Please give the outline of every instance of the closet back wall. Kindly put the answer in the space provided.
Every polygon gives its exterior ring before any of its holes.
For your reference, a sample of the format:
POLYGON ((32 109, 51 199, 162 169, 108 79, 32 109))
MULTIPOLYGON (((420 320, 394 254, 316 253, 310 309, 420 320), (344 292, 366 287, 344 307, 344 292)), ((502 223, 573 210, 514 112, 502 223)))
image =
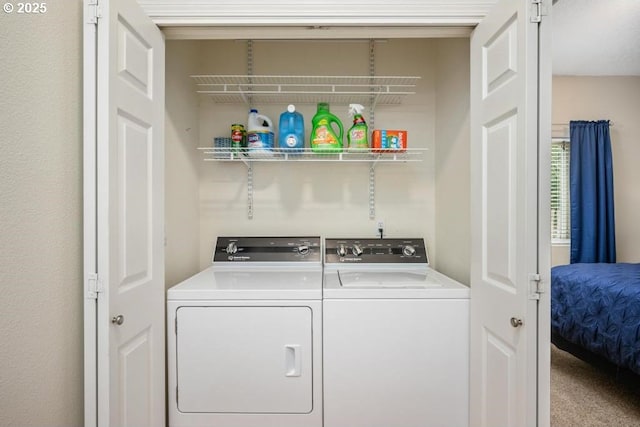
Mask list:
MULTIPOLYGON (((196 94, 191 74, 245 74, 247 69, 246 42, 226 41, 167 41, 166 94, 166 283, 168 287, 209 265, 215 237, 227 234, 315 234, 327 236, 375 236, 376 222, 369 219, 368 200, 369 163, 254 163, 254 219, 247 219, 247 167, 241 163, 205 162, 196 147, 212 145, 213 136, 229 136, 231 123, 246 123, 249 105, 215 104, 210 97, 196 94)), ((385 221, 385 233, 390 236, 426 236, 432 264, 448 275, 464 283, 469 283, 469 77, 469 39, 390 40, 375 43, 376 75, 415 75, 421 77, 413 95, 405 97, 401 106, 378 106, 375 113, 375 128, 405 128, 409 130, 409 147, 429 148, 418 163, 379 164, 376 168, 376 217, 385 221)), ((319 75, 369 75, 369 47, 367 41, 254 41, 254 74, 319 75)), ((276 122, 289 101, 283 99, 281 104, 255 106, 276 122)), ((305 117, 307 147, 311 119, 317 109, 315 105, 296 105, 305 117)), ((331 104, 332 111, 342 119, 346 130, 351 124, 345 105, 331 104)))
MULTIPOLYGON (((200 195, 201 231, 200 262, 202 268, 209 264, 215 237, 221 235, 276 235, 375 236, 376 222, 369 219, 368 198, 369 163, 254 163, 254 216, 250 221, 247 217, 247 168, 241 163, 202 162, 200 195)), ((427 239, 434 238, 434 143, 435 111, 433 41, 396 40, 375 43, 376 75, 421 75, 415 94, 405 97, 401 105, 378 106, 375 113, 375 127, 380 128, 409 130, 409 147, 429 148, 419 163, 378 164, 376 168, 376 217, 385 221, 385 233, 390 236, 407 236, 424 235, 427 239)), ((253 74, 286 75, 369 75, 369 43, 364 41, 255 41, 253 47, 253 74)), ((211 145, 213 136, 229 136, 231 123, 246 123, 249 105, 220 105, 203 96, 200 102, 200 146, 211 145)), ((247 67, 247 51, 245 42, 211 41, 203 45, 201 73, 214 74, 245 74, 247 67)), ((276 123, 289 102, 285 96, 280 104, 254 105, 276 123)), ((305 120, 306 142, 308 146, 311 119, 317 108, 313 105, 297 105, 305 120)), ((332 104, 331 111, 341 118, 346 131, 351 124, 346 105, 332 104)), ((435 258, 435 247, 432 243, 431 254, 435 258)), ((365 117, 371 116, 367 109, 365 117)))

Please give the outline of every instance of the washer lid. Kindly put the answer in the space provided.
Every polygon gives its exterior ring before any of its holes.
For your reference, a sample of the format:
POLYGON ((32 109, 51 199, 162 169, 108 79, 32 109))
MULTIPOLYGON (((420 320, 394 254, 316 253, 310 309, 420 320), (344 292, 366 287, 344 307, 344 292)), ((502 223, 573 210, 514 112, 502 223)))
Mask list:
POLYGON ((360 272, 348 271, 342 271, 338 270, 338 277, 340 286, 344 288, 391 288, 395 289, 399 288, 410 289, 437 288, 442 287, 442 283, 436 279, 426 271, 419 272, 401 271, 360 272))
POLYGON ((372 271, 356 271, 352 269, 329 271, 325 271, 324 291, 323 296, 328 299, 337 298, 469 298, 469 288, 454 280, 430 268, 401 270, 393 269, 386 270, 376 269, 372 271))

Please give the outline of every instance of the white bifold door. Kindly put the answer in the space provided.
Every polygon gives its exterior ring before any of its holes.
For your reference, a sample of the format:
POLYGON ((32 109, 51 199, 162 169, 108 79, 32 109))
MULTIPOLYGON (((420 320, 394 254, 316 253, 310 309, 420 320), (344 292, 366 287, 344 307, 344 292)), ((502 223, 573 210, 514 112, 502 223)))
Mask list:
POLYGON ((86 392, 85 404, 92 410, 86 412, 86 425, 152 427, 165 425, 165 379, 164 262, 163 236, 164 232, 164 39, 159 29, 141 10, 136 2, 128 0, 101 0, 99 9, 86 2, 85 7, 85 146, 85 195, 95 194, 85 200, 85 218, 96 225, 94 230, 85 228, 85 269, 88 279, 85 308, 86 334, 85 358, 86 392), (92 123, 96 126, 94 134, 88 128, 92 123))
POLYGON ((548 294, 540 293, 538 287, 549 281, 548 257, 539 254, 548 249, 545 222, 539 216, 548 214, 545 201, 547 197, 539 183, 539 161, 544 156, 539 113, 548 118, 550 77, 545 58, 540 54, 548 47, 543 28, 537 18, 539 6, 529 1, 501 0, 474 30, 471 41, 471 192, 472 243, 471 288, 471 362, 470 417, 472 426, 531 426, 548 424, 548 370, 548 340, 544 341, 548 327, 548 294))

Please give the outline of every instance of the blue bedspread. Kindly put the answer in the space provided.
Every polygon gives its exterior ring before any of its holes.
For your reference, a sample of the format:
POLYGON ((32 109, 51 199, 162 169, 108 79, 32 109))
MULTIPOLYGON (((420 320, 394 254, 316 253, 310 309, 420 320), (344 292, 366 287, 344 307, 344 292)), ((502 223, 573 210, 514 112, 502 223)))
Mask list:
POLYGON ((640 374, 640 264, 619 264, 576 264, 553 267, 551 273, 551 320, 552 330, 568 341, 581 346, 607 359, 615 364, 640 374))

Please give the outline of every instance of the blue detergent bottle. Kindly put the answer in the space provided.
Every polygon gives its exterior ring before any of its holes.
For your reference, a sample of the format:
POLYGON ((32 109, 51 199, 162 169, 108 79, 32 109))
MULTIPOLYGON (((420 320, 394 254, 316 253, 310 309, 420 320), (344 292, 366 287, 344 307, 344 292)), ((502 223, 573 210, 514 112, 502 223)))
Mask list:
POLYGON ((302 114, 295 110, 295 105, 291 104, 287 106, 287 110, 280 115, 279 128, 278 147, 282 150, 297 152, 301 152, 304 147, 304 122, 302 114))

